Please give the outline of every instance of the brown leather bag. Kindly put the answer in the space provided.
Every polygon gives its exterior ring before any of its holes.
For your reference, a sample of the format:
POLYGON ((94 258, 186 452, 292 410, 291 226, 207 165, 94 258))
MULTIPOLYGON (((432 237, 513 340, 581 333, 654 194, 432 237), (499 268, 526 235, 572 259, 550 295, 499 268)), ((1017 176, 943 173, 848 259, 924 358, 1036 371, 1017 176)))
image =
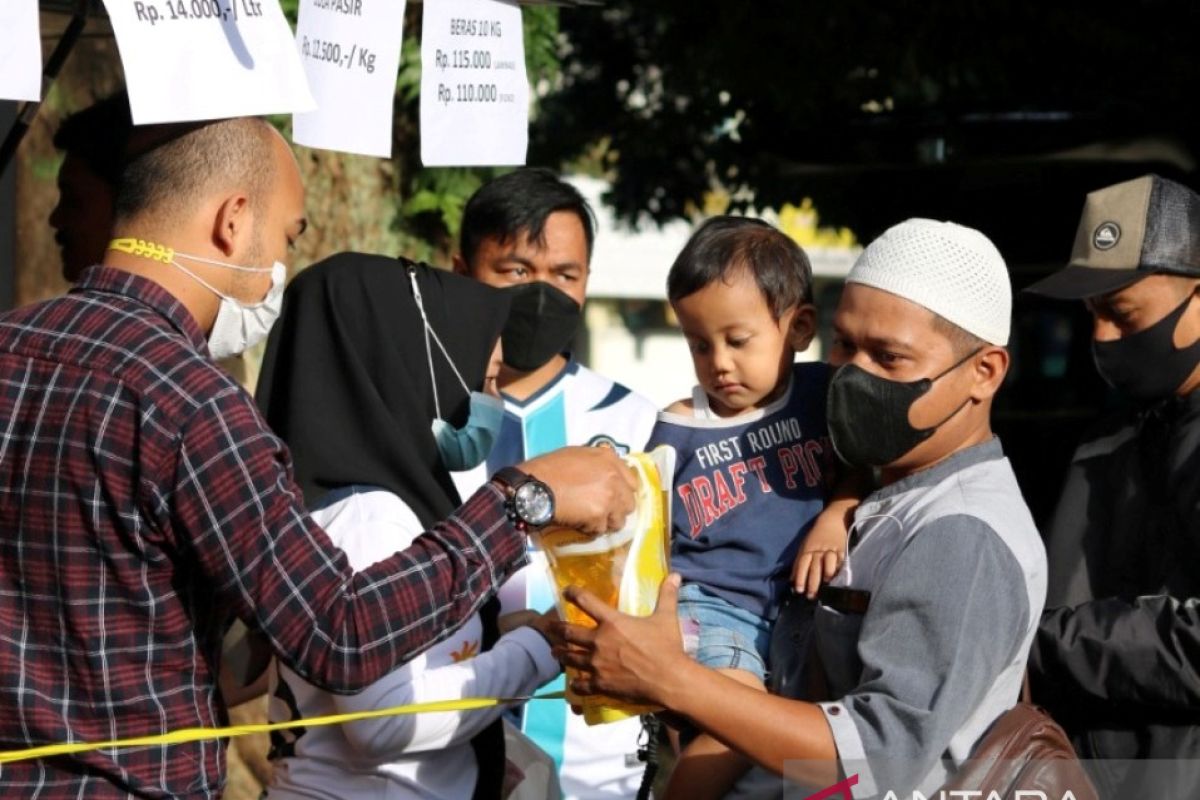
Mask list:
POLYGON ((1028 702, 1027 683, 1019 703, 996 720, 976 746, 971 756, 940 790, 948 797, 952 791, 979 791, 984 800, 996 797, 1013 800, 1018 789, 1026 792, 1041 791, 1048 800, 1061 800, 1070 792, 1076 800, 1098 800, 1098 793, 1081 765, 1066 733, 1043 709, 1028 702))

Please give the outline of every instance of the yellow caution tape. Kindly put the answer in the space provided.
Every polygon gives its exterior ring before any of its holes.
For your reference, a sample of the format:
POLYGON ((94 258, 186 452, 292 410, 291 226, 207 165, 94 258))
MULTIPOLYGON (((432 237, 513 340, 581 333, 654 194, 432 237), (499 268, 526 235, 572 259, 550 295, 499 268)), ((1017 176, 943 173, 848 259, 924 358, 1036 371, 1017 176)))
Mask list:
POLYGON ((362 720, 394 716, 429 713, 467 711, 534 700, 551 700, 564 698, 564 692, 552 692, 528 697, 504 698, 469 698, 404 705, 374 710, 331 715, 272 723, 260 723, 214 728, 190 728, 154 735, 98 742, 63 743, 9 751, 0 751, 0 764, 18 761, 98 750, 178 744, 197 741, 236 737, 302 727, 306 728, 336 725, 362 720))

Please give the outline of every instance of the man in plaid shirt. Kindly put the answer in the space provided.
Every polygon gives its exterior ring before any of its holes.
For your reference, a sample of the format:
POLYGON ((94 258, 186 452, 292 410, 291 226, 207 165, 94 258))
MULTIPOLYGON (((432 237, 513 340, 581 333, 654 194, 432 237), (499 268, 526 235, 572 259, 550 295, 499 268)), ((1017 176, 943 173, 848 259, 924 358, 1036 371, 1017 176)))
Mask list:
MULTIPOLYGON (((236 616, 262 632, 283 662, 314 684, 342 693, 359 690, 453 631, 524 561, 525 543, 500 483, 488 483, 457 512, 406 550, 357 574, 303 510, 285 446, 267 428, 248 395, 210 361, 208 336, 216 347, 219 315, 269 312, 272 268, 306 227, 300 174, 284 140, 261 120, 239 119, 174 130, 164 143, 127 164, 118 196, 114 235, 158 244, 110 250, 101 265, 87 270, 69 295, 0 316, 0 750, 70 741, 109 740, 226 723, 226 710, 215 685, 220 639, 236 616)), ((224 786, 224 740, 106 751, 0 765, 0 785, 20 797, 219 797, 224 786)), ((556 521, 593 532, 615 528, 633 506, 631 480, 614 455, 602 449, 574 449, 531 460, 521 468, 550 485, 558 499, 556 521)))

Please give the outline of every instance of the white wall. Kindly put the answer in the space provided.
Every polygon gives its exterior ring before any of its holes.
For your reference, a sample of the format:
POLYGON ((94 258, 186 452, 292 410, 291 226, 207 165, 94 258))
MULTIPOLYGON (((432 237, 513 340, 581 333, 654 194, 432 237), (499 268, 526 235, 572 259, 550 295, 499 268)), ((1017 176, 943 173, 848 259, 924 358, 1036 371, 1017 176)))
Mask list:
POLYGON ((589 361, 592 369, 646 396, 660 408, 689 394, 695 381, 691 358, 686 342, 678 330, 656 331, 635 337, 624 325, 613 301, 593 299, 588 302, 586 315, 589 335, 589 361))

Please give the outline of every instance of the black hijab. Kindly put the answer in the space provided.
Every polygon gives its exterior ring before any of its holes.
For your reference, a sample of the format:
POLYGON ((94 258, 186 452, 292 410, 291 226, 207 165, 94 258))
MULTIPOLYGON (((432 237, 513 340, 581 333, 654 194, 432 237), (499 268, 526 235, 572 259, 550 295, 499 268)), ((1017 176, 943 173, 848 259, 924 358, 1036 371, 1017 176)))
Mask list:
MULTIPOLYGON (((414 297, 408 271, 414 269, 428 319, 470 389, 480 389, 491 353, 508 315, 508 296, 471 279, 404 260, 357 253, 340 253, 311 266, 292 281, 285 292, 281 316, 270 335, 257 388, 257 401, 272 429, 288 443, 293 459, 296 480, 310 505, 332 490, 351 485, 379 486, 400 496, 427 529, 447 516, 461 503, 449 474, 440 461, 430 425, 436 413, 422 320, 414 297)), ((474 800, 497 800, 506 770, 503 725, 498 719, 471 740, 479 769, 474 800)), ((430 343, 442 416, 456 427, 465 423, 470 400, 435 343, 430 343)), ((480 609, 484 650, 490 650, 498 637, 498 602, 494 597, 480 609)))
MULTIPOLYGON (((310 506, 331 490, 351 485, 379 486, 401 497, 426 527, 446 517, 461 503, 448 472, 440 463, 430 425, 436 414, 422 323, 407 270, 414 268, 429 320, 471 390, 481 388, 486 366, 507 315, 508 299, 503 293, 470 279, 424 265, 373 255, 341 252, 310 267, 293 280, 285 292, 281 316, 269 337, 256 398, 271 428, 287 442, 293 458, 296 479, 310 506)), ((469 398, 435 343, 431 343, 437 391, 444 417, 455 426, 465 423, 469 398)))

